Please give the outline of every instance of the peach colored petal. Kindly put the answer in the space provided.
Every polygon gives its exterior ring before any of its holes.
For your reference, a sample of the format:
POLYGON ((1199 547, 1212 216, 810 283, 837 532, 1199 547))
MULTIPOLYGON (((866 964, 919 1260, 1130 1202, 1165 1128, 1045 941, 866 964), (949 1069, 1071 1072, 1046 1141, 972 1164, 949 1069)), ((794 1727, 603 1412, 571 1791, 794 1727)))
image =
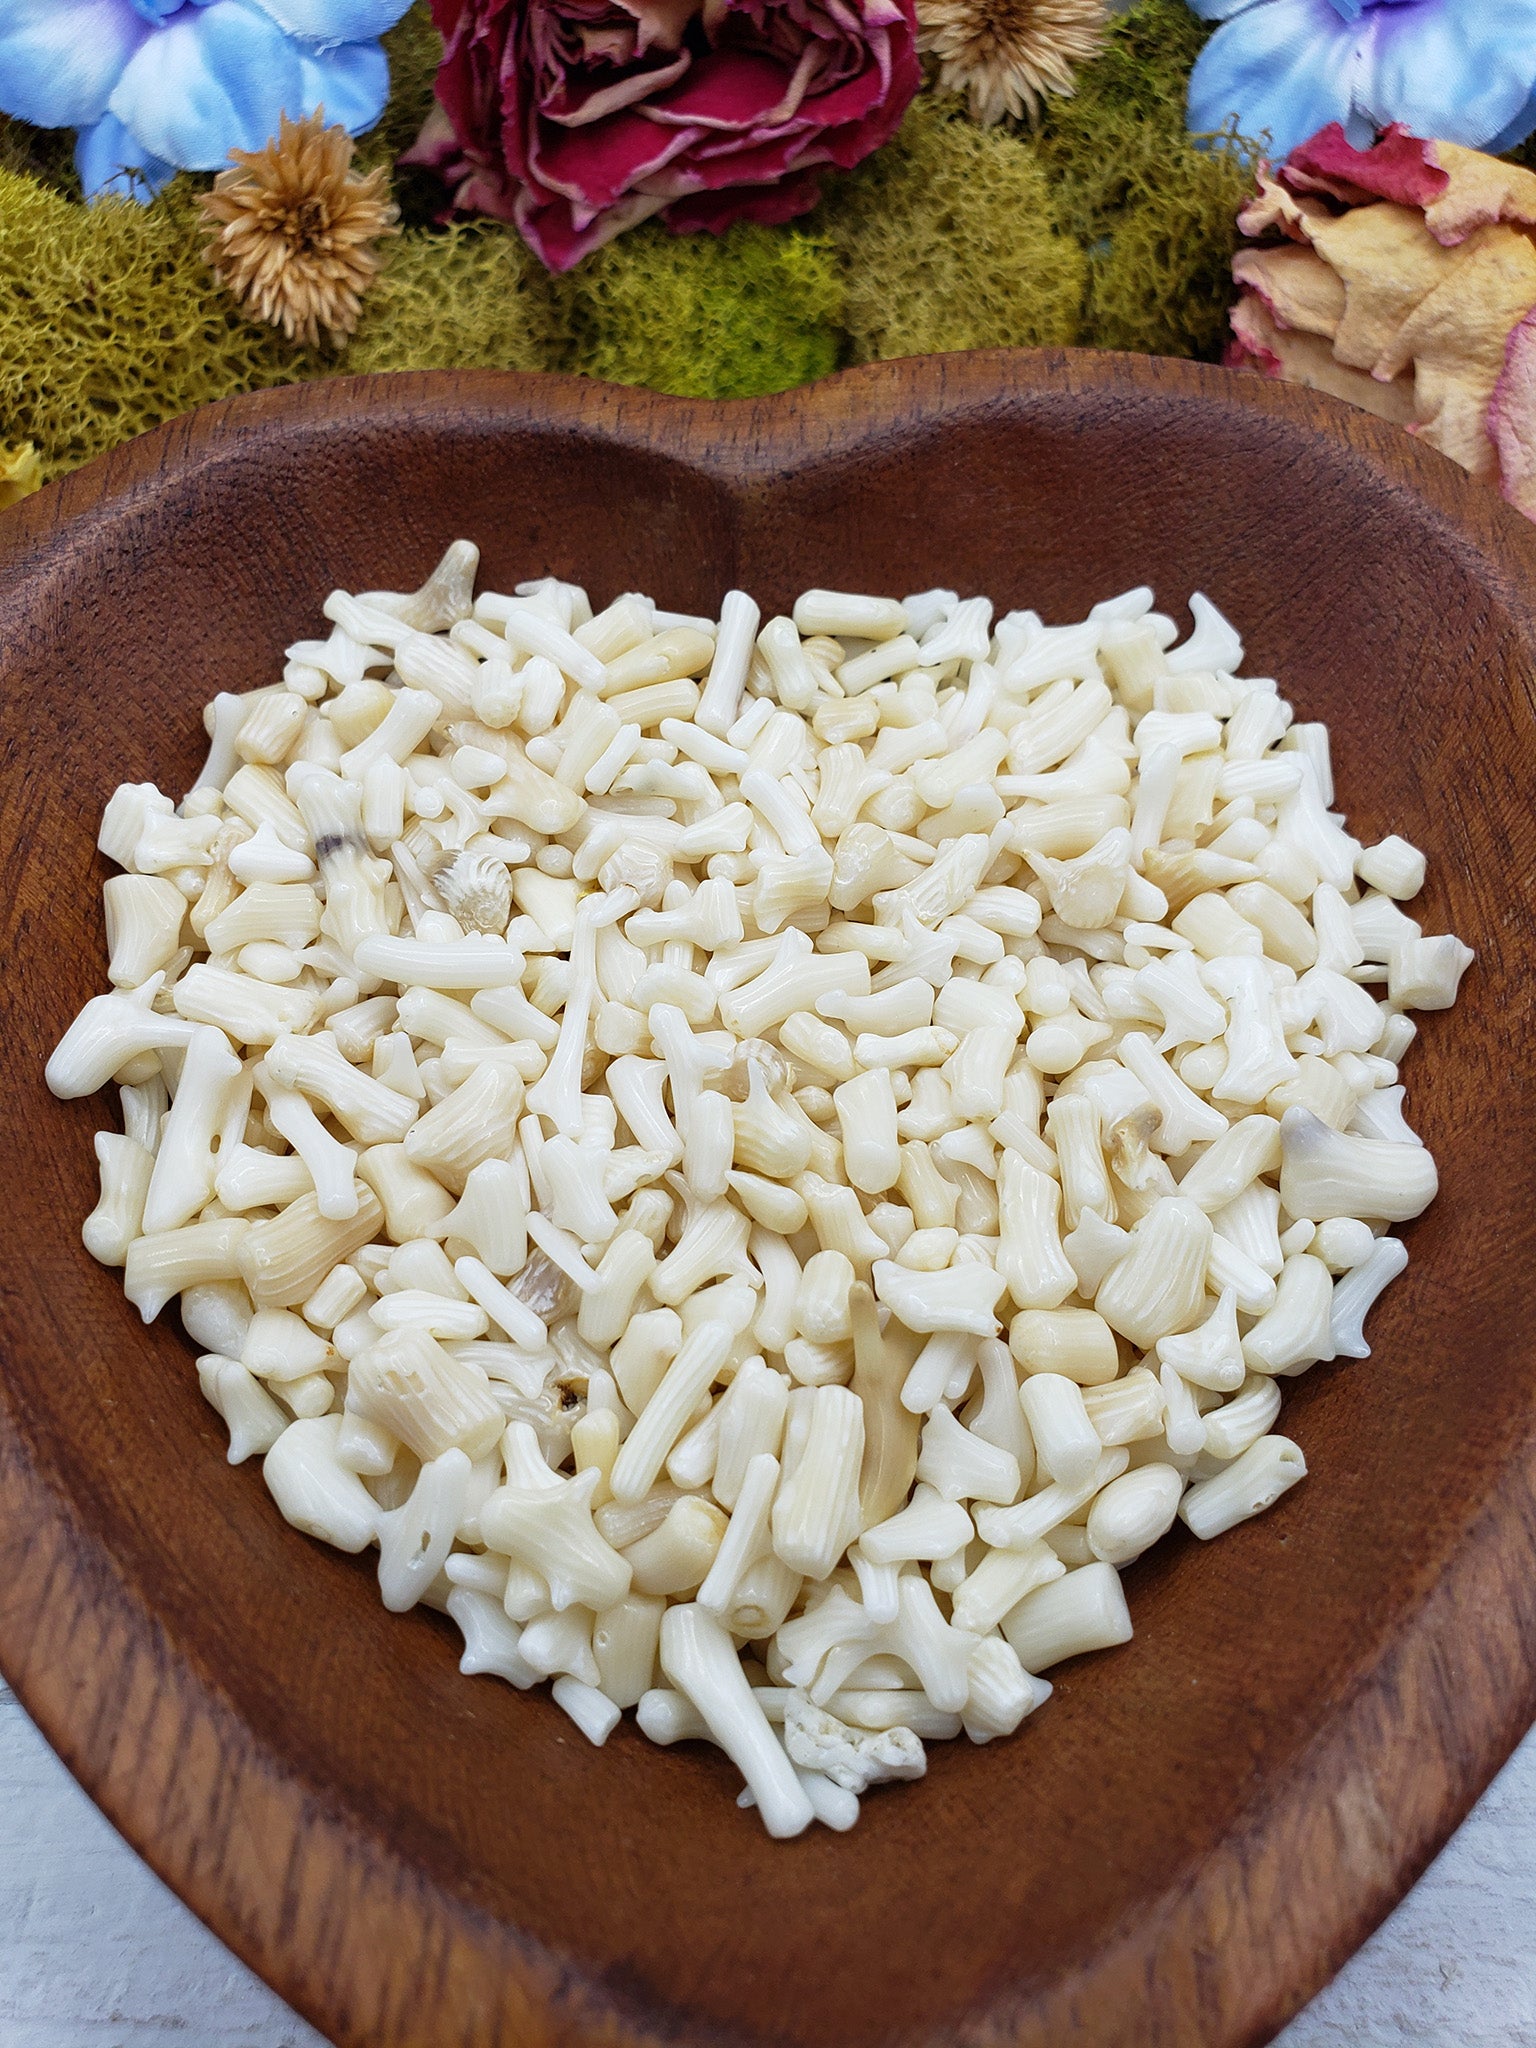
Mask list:
POLYGON ((1370 371, 1387 352, 1408 316, 1458 262, 1427 233, 1421 213, 1389 202, 1377 202, 1314 225, 1313 246, 1341 278, 1347 306, 1334 336, 1334 351, 1341 363, 1370 371))
POLYGON ((1428 146, 1429 159, 1449 174, 1448 188, 1425 209, 1425 221, 1434 237, 1447 247, 1462 243, 1478 226, 1500 221, 1536 227, 1536 173, 1453 143, 1436 140, 1428 146))
POLYGON ((1237 222, 1240 232, 1254 238, 1275 230, 1296 241, 1309 241, 1311 222, 1329 217, 1329 210, 1319 199, 1295 197, 1271 172, 1267 164, 1260 162, 1257 173, 1258 192, 1240 211, 1237 222))
POLYGON ((1235 282, 1257 294, 1278 326, 1332 338, 1345 311, 1345 288, 1335 271, 1311 250, 1287 244, 1271 248, 1241 250, 1233 260, 1235 282))
POLYGON ((1336 396, 1384 419, 1406 426, 1413 418, 1415 390, 1407 377, 1386 384, 1336 361, 1323 337, 1278 327, 1260 299, 1246 292, 1232 311, 1229 319, 1240 347, 1258 363, 1264 373, 1336 396))
POLYGON ((1498 455, 1504 497, 1527 517, 1536 519, 1536 313, 1531 313, 1514 328, 1508 338, 1504 368, 1497 383, 1489 409, 1488 423, 1498 455))
POLYGON ((1412 364, 1415 375, 1415 419, 1425 439, 1478 475, 1493 475, 1497 461, 1486 428, 1487 408, 1503 368, 1508 334, 1536 304, 1536 249, 1526 237, 1504 224, 1474 229, 1445 279, 1419 303, 1375 368, 1378 376, 1395 376, 1412 364))
POLYGON ((1237 369, 1252 369, 1269 378, 1281 378, 1282 361, 1269 342, 1268 336, 1276 330, 1261 301, 1254 294, 1242 293, 1229 311, 1228 319, 1234 338, 1224 350, 1223 362, 1226 367, 1237 369))
POLYGON ((1459 251, 1444 279, 1418 303, 1376 365, 1376 375, 1390 377, 1425 357, 1484 381, 1486 398, 1501 371, 1507 334, 1536 303, 1536 249, 1526 237, 1506 225, 1494 225, 1477 229, 1459 251))
POLYGON ((1461 366, 1422 358, 1416 363, 1414 379, 1414 408, 1417 416, 1408 429, 1480 479, 1491 480, 1498 475, 1498 456, 1488 429, 1488 409, 1494 381, 1471 375, 1461 366))
POLYGON ((1501 475, 1506 496, 1536 518, 1536 232, 1536 174, 1449 143, 1424 141, 1395 126, 1367 150, 1356 151, 1337 127, 1320 131, 1274 174, 1261 165, 1257 193, 1239 216, 1244 232, 1270 236, 1269 246, 1240 250, 1232 267, 1242 294, 1230 317, 1234 338, 1227 361, 1329 392, 1401 424, 1480 478, 1501 475))

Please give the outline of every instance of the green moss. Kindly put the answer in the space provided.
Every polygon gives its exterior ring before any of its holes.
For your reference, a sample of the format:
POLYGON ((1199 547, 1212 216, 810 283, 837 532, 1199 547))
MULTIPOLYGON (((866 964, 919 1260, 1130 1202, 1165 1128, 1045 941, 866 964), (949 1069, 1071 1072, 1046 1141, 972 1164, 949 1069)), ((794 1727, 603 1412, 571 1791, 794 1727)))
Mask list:
POLYGON ((28 177, 0 170, 0 437, 35 440, 50 477, 199 403, 303 375, 305 360, 271 331, 246 322, 204 265, 195 220, 195 197, 180 179, 150 207, 115 199, 79 206, 28 177))
MULTIPOLYGON (((1188 74, 1210 30, 1182 0, 1137 0, 1137 4, 1111 22, 1101 54, 1078 71, 1074 95, 1048 97, 1040 137, 1044 154, 1054 173, 1070 181, 1074 202, 1103 204, 1114 190, 1120 168, 1105 143, 1124 141, 1127 131, 1147 126, 1158 135, 1183 135, 1188 74)), ((1071 224, 1080 231, 1091 225, 1080 212, 1071 224)))
POLYGON ((446 368, 532 369, 553 367, 565 346, 560 310, 550 278, 513 230, 490 224, 458 227, 430 234, 412 230, 386 249, 386 267, 366 297, 358 331, 333 366, 347 373, 446 368))
POLYGON ((854 361, 990 346, 1066 344, 1078 337, 1088 265, 1083 249, 1062 232, 1051 184, 1032 141, 1004 129, 979 129, 964 116, 960 102, 925 96, 916 101, 893 142, 858 169, 827 202, 823 220, 839 251, 847 289, 846 325, 854 361))
POLYGON ((180 179, 150 207, 113 199, 80 206, 26 176, 0 170, 0 438, 35 440, 50 478, 199 404, 235 393, 326 374, 440 367, 551 368, 565 346, 550 282, 515 233, 495 226, 409 233, 388 248, 386 269, 367 298, 359 331, 347 349, 311 352, 291 347, 274 331, 246 320, 207 268, 192 182, 180 179))
POLYGON ((1252 187, 1253 149, 1233 139, 1215 146, 1197 144, 1183 129, 1188 73, 1209 31, 1180 0, 1143 0, 1111 26, 1102 55, 1081 71, 1074 97, 1053 100, 1037 146, 1066 226, 1092 256, 1081 339, 1089 345, 1165 354, 1204 356, 1217 352, 1225 335, 1238 207, 1252 187))
POLYGON ((1239 207, 1253 187, 1250 160, 1231 151, 1203 155, 1186 147, 1179 155, 1148 164, 1135 181, 1107 237, 1107 246, 1093 264, 1084 340, 1091 346, 1202 358, 1217 356, 1227 336, 1227 310, 1234 294, 1230 264, 1239 240, 1234 221, 1239 207))
POLYGON ((649 223, 601 249, 560 282, 572 339, 564 366, 590 375, 686 396, 741 397, 787 389, 828 373, 837 363, 842 290, 829 240, 800 230, 741 225, 718 237, 703 233, 680 237, 649 223))

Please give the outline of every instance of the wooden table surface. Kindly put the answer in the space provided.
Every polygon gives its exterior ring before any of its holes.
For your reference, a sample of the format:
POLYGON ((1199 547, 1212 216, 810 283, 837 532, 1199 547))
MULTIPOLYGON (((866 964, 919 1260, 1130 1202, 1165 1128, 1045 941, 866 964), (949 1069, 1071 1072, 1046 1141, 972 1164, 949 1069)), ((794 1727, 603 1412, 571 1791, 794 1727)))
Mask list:
MULTIPOLYGON (((4 1684, 0 1684, 0 2048, 128 2048, 174 2040, 198 2048, 324 2048, 323 2040, 229 1953, 131 1852, 58 1763, 4 1684)), ((1460 1831, 1391 1919, 1280 2039, 1279 2048, 1536 2048, 1536 1735, 1534 1730, 1460 1831)))

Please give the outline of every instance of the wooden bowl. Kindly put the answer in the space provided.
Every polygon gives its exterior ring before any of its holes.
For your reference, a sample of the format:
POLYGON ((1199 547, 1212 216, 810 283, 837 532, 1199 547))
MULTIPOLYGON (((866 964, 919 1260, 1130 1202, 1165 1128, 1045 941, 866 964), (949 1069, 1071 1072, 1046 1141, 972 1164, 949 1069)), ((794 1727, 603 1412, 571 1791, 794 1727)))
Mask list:
POLYGON ((1332 400, 1208 368, 1102 356, 997 354, 885 365, 768 402, 707 406, 552 378, 442 374, 314 385, 216 405, 92 464, 0 524, 0 661, 6 994, 0 1175, 14 1232, 0 1296, 0 1663, 46 1735, 132 1843, 233 1948, 336 2042, 376 2048, 671 2043, 726 2048, 913 2048, 920 2043, 1212 2048, 1263 2040, 1313 1993, 1412 1881, 1518 1738, 1536 1707, 1536 1403, 1530 1378, 1536 1121, 1531 1055, 1536 534, 1434 453, 1332 400), (775 1844, 734 1803, 734 1772, 708 1748, 653 1749, 627 1724, 597 1752, 546 1698, 458 1675, 454 1633, 438 1616, 385 1614, 369 1563, 325 1551, 280 1521, 252 1464, 232 1471, 175 1327, 146 1329, 80 1244, 102 1102, 56 1103, 42 1088, 43 1057, 104 972, 95 823, 119 779, 186 786, 201 755, 201 703, 272 679, 283 643, 314 630, 331 587, 413 586, 456 534, 477 538, 492 585, 547 571, 705 611, 735 582, 780 607, 808 583, 896 592, 942 583, 1063 618, 1144 579, 1173 610, 1202 588, 1243 627, 1253 666, 1333 730, 1341 803, 1363 840, 1400 829, 1432 856, 1423 918, 1479 950, 1455 1012, 1427 1018, 1407 1065, 1414 1117, 1442 1164, 1441 1198, 1408 1233, 1413 1262, 1374 1320, 1370 1361, 1317 1367, 1284 1410, 1313 1474, 1273 1512, 1206 1548, 1180 1534, 1128 1573, 1135 1642, 1056 1673, 1056 1698, 1010 1742, 935 1745, 924 1783, 870 1798, 856 1831, 775 1844))

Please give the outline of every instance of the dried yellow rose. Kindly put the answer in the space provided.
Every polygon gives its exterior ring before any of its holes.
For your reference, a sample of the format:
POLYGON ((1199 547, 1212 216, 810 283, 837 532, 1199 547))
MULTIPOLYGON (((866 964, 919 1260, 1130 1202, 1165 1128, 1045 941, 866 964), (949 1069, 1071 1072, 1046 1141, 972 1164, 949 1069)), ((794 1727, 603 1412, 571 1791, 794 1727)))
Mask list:
POLYGON ((32 442, 23 442, 18 445, 0 444, 0 510, 40 490, 43 481, 40 456, 32 442))
POLYGON ((1261 167, 1258 192, 1239 217, 1239 225, 1257 244, 1238 251, 1233 268, 1242 293, 1230 316, 1235 338, 1228 361, 1334 394, 1407 427, 1477 476, 1499 481, 1512 502, 1536 517, 1536 478, 1525 450, 1536 447, 1536 424, 1525 419, 1536 392, 1536 330, 1527 329, 1536 307, 1536 174, 1457 145, 1414 137, 1395 125, 1369 150, 1355 150, 1335 123, 1298 148, 1277 171, 1261 167))

